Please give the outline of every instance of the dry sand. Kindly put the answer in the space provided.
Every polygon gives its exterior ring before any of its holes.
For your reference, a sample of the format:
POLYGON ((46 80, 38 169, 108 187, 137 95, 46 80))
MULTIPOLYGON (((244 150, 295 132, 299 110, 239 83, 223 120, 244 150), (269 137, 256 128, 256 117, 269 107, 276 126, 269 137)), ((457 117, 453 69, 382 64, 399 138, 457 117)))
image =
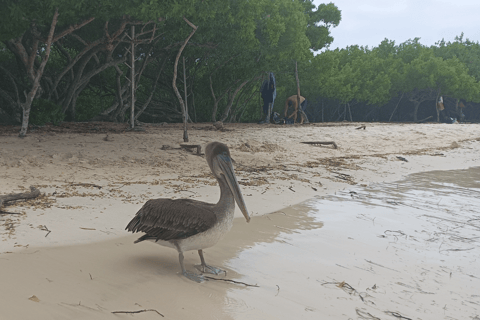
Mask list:
MULTIPOLYGON (((321 224, 305 215, 309 205, 286 208, 317 196, 324 196, 355 185, 368 185, 373 182, 394 181, 413 173, 432 170, 463 169, 480 165, 480 124, 367 124, 366 129, 355 130, 360 124, 314 124, 301 126, 249 125, 227 125, 225 131, 217 131, 209 124, 194 125, 189 132, 190 144, 200 144, 203 148, 208 142, 217 140, 227 144, 235 161, 237 176, 253 219, 248 226, 243 219, 236 219, 233 230, 223 242, 205 252, 207 261, 228 271, 227 278, 261 286, 257 288, 216 281, 196 284, 179 275, 178 255, 172 250, 151 244, 132 245, 135 237, 125 232, 123 228, 146 200, 159 197, 180 198, 187 197, 212 202, 218 199, 219 191, 204 158, 178 147, 183 142, 181 129, 178 125, 146 126, 143 132, 101 133, 104 125, 93 123, 80 132, 59 131, 54 128, 39 130, 20 140, 12 133, 0 136, 0 194, 24 192, 32 185, 40 189, 43 197, 9 206, 3 210, 20 214, 0 216, 0 264, 1 268, 0 319, 109 319, 119 318, 160 319, 154 310, 132 315, 110 313, 116 311, 155 309, 171 319, 287 319, 297 316, 314 319, 356 319, 361 317, 354 312, 360 298, 347 295, 333 300, 331 288, 312 286, 306 279, 324 280, 334 278, 342 282, 339 252, 364 254, 373 248, 360 241, 346 241, 341 228, 324 232, 329 236, 310 248, 315 263, 290 276, 276 270, 275 265, 311 265, 294 249, 286 247, 279 236, 281 230, 309 229, 322 231, 321 224), (248 249, 264 242, 269 251, 261 260, 249 258, 248 249), (300 144, 304 141, 334 141, 340 147, 300 144)), ((417 319, 468 319, 476 315, 457 313, 458 317, 434 314, 439 306, 430 306, 418 298, 418 304, 408 308, 425 310, 417 319)), ((189 251, 186 258, 187 270, 198 262, 198 254, 189 251)), ((374 262, 385 266, 392 257, 379 253, 374 262)), ((348 219, 341 223, 350 228, 363 227, 348 219)), ((401 248, 408 255, 412 250, 410 263, 415 264, 413 248, 401 248)), ((383 314, 380 319, 395 319, 392 315, 383 314)), ((351 276, 360 271, 353 269, 344 274, 351 276)), ((451 290, 462 290, 458 282, 451 290)))

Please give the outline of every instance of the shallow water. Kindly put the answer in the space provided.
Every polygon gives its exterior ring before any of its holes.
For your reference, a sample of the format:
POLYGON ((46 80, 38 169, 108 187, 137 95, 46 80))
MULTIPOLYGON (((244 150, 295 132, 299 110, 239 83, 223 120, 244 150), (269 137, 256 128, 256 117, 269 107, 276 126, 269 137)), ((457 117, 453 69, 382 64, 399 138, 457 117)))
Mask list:
POLYGON ((303 317, 310 319, 390 319, 402 317, 413 319, 480 319, 480 167, 464 170, 426 172, 412 175, 402 181, 346 189, 334 195, 311 200, 300 206, 256 219, 249 227, 258 232, 254 245, 244 249, 234 258, 225 263, 230 268, 245 275, 241 280, 252 284, 261 279, 260 288, 232 289, 227 292, 226 309, 235 319, 282 319, 303 317))

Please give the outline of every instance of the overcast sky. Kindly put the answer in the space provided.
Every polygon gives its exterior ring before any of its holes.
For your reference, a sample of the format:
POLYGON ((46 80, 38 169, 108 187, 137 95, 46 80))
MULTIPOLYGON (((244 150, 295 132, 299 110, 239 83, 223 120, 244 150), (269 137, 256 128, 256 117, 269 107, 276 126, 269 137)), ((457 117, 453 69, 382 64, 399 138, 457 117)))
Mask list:
MULTIPOLYGON (((341 48, 355 44, 372 47, 378 46, 383 39, 388 38, 398 44, 419 36, 421 44, 429 46, 443 38, 447 41, 453 41, 456 36, 464 32, 464 37, 476 42, 480 40, 480 0, 331 0, 341 10, 342 18, 338 27, 330 29, 335 41, 330 45, 330 49, 341 48)), ((331 1, 314 0, 315 5, 331 1)))

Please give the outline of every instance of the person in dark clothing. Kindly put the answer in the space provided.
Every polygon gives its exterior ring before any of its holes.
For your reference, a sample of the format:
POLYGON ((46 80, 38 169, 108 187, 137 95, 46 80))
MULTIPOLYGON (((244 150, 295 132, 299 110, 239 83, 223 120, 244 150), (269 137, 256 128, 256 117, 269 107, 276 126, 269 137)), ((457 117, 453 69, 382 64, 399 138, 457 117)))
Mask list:
POLYGON ((273 73, 269 73, 268 79, 264 80, 260 88, 261 96, 264 102, 263 107, 263 111, 265 118, 258 123, 262 124, 266 124, 270 123, 273 113, 273 109, 274 103, 276 96, 276 88, 275 77, 273 73))

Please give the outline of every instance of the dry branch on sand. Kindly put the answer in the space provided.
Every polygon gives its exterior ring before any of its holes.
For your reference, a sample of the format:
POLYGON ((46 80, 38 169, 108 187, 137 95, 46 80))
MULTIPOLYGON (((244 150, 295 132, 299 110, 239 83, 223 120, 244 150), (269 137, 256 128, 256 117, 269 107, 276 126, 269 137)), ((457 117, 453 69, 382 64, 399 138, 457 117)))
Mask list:
POLYGON ((150 311, 155 312, 161 316, 163 317, 165 316, 156 310, 154 309, 142 309, 144 310, 130 311, 115 311, 111 312, 114 314, 118 314, 122 313, 127 314, 134 314, 139 313, 146 312, 150 311))
POLYGON ((13 201, 22 200, 34 199, 40 195, 40 191, 34 187, 32 185, 30 188, 31 192, 4 195, 0 196, 0 214, 11 214, 8 212, 2 211, 2 207, 4 207, 5 203, 13 201))

